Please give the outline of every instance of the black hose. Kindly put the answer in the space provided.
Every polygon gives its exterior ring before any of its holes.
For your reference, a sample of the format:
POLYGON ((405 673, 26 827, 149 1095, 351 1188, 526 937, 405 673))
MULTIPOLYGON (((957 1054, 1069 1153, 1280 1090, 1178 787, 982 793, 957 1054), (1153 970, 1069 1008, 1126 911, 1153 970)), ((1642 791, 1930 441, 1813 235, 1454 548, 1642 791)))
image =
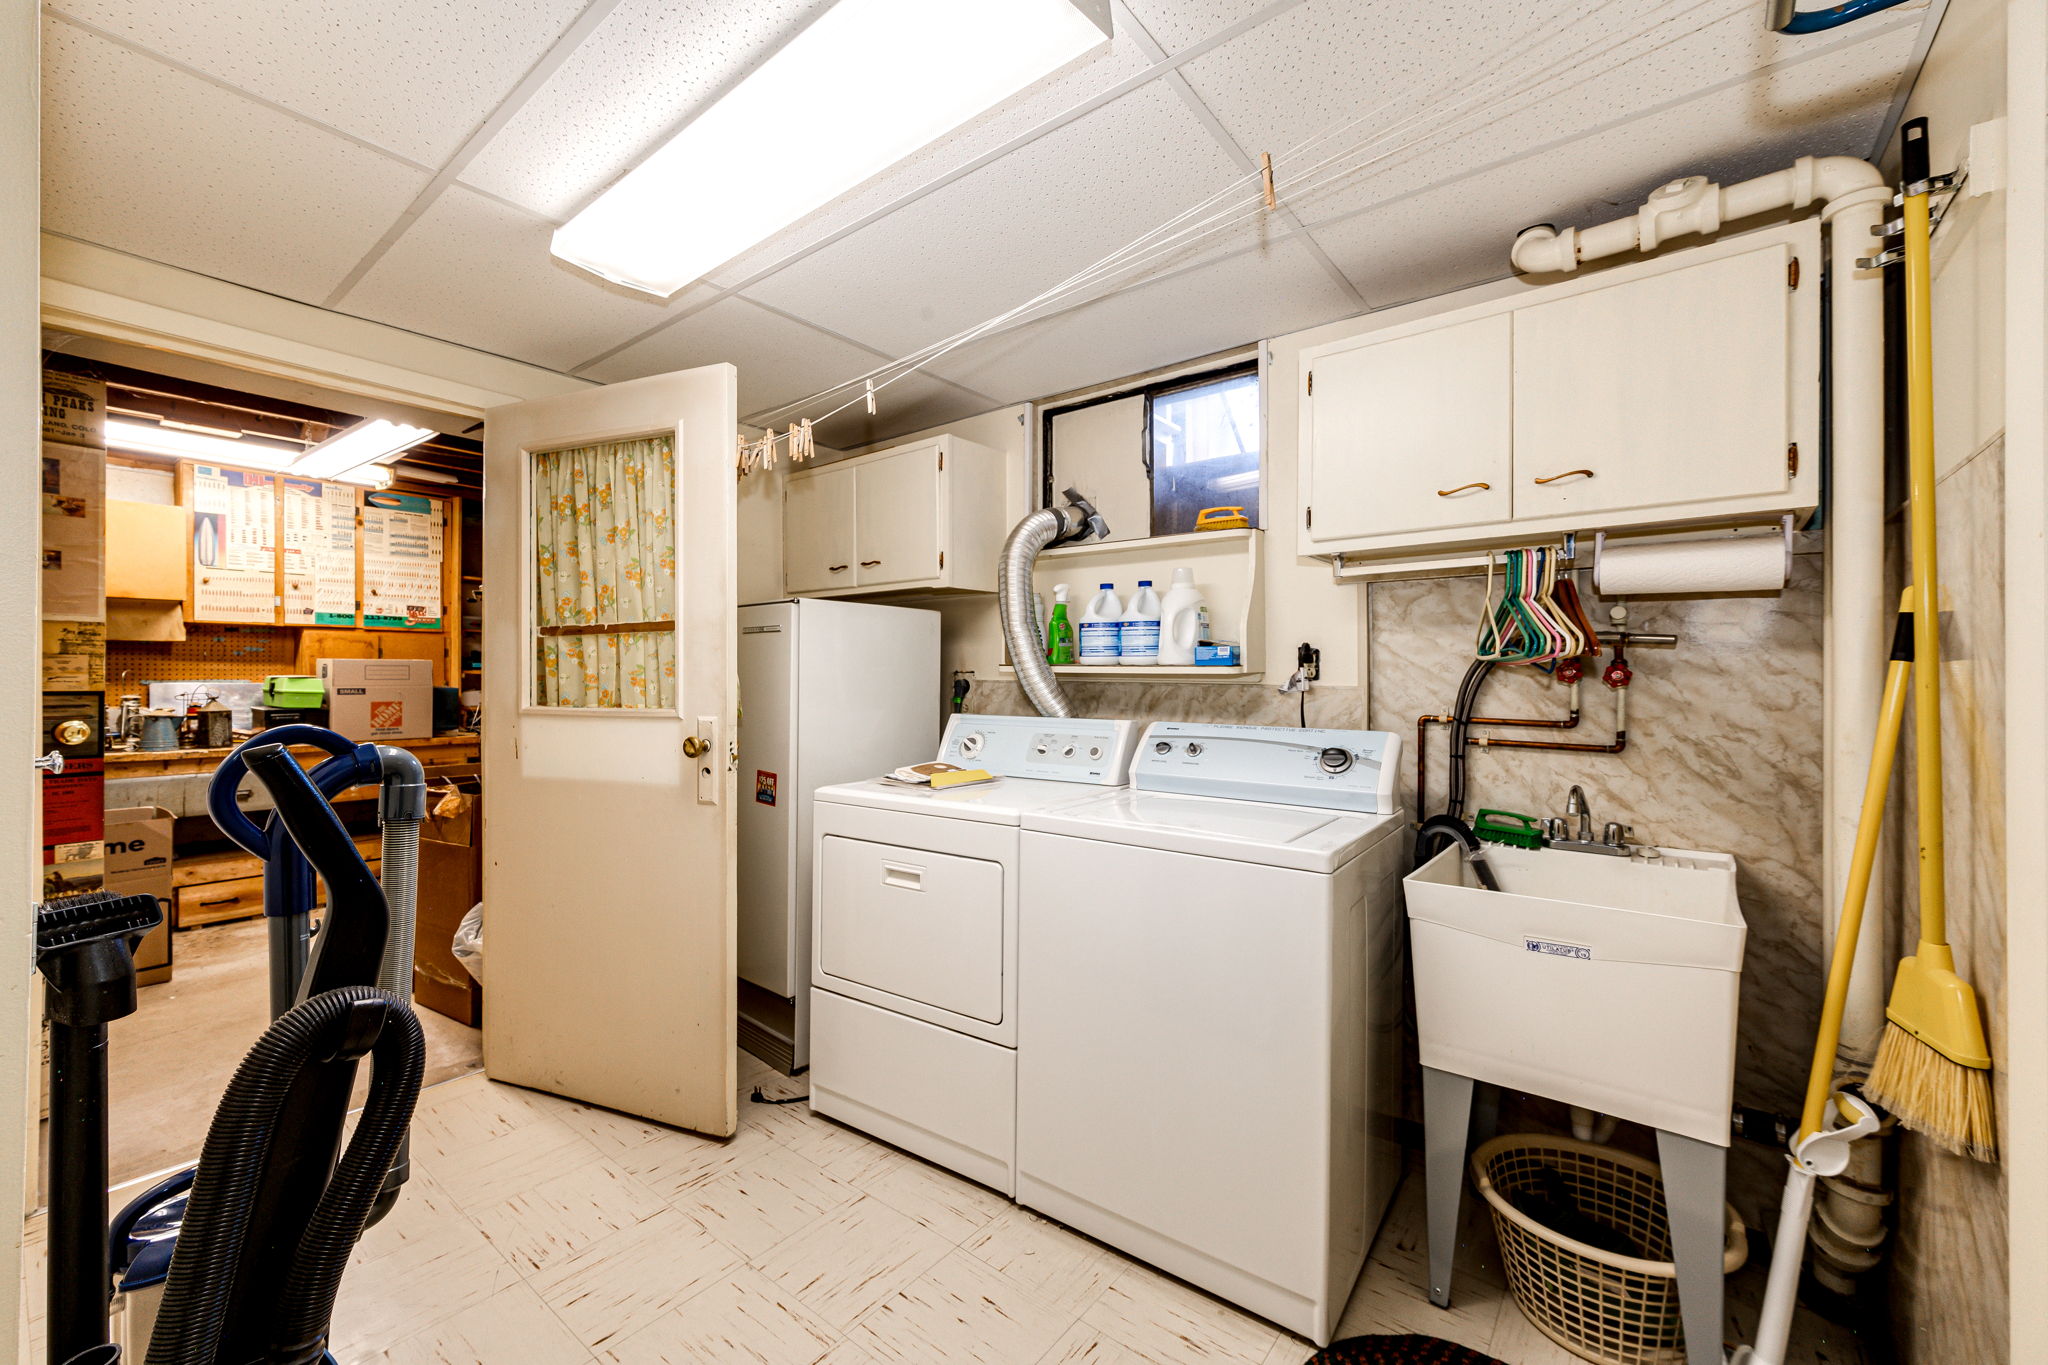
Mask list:
MULTIPOLYGON (((229 1319, 252 1222, 258 1214, 258 1193, 279 1141, 295 1141, 300 1135, 279 1132, 278 1115, 303 1072, 335 1054, 362 1020, 357 1007, 375 1001, 394 1014, 410 1009, 372 986, 345 987, 307 1000, 273 1022, 243 1060, 217 1108, 204 1145, 164 1295, 146 1357, 146 1365, 215 1365, 229 1319)), ((417 1058, 417 1019, 409 1032, 417 1058)), ((351 1155, 363 1141, 360 1128, 351 1155)), ((417 1072, 409 1093, 417 1095, 417 1072)))
POLYGON ((1466 758, 1469 731, 1481 689, 1495 664, 1492 660, 1476 659, 1468 668, 1461 682, 1449 734, 1446 814, 1463 818, 1466 794, 1466 758))
POLYGON ((245 766, 266 788, 288 833, 327 886, 330 911, 307 970, 305 991, 310 997, 342 986, 379 980, 389 929, 389 911, 380 885, 367 866, 335 812, 308 775, 281 745, 262 745, 243 750, 245 766))
POLYGON ((324 1351, 335 1299, 351 1253, 381 1195, 387 1172, 406 1138, 425 1069, 423 1032, 415 1012, 396 996, 390 996, 388 1015, 371 1053, 374 1064, 370 1091, 352 1140, 322 1198, 298 1250, 277 1314, 274 1359, 317 1361, 324 1351))
POLYGON ((1418 830, 1414 864, 1419 867, 1437 855, 1446 841, 1460 845, 1478 880, 1488 891, 1500 891, 1500 886, 1485 855, 1483 846, 1471 829, 1459 816, 1440 814, 1423 821, 1418 830))

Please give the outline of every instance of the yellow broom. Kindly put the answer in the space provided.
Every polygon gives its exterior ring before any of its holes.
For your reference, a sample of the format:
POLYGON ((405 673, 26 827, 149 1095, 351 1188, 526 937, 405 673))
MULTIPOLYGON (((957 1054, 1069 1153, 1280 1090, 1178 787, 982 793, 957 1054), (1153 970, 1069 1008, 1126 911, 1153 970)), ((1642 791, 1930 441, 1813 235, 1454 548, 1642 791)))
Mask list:
POLYGON ((1917 118, 1902 128, 1903 239, 1908 387, 1908 479, 1913 578, 1915 740, 1920 930, 1916 952, 1900 961, 1887 1011, 1887 1025, 1865 1094, 1904 1124, 1950 1150, 1984 1161, 1995 1160, 1996 1142, 1989 1073, 1991 1063, 1974 992, 1956 973, 1946 934, 1942 773, 1941 704, 1932 370, 1927 127, 1917 118))

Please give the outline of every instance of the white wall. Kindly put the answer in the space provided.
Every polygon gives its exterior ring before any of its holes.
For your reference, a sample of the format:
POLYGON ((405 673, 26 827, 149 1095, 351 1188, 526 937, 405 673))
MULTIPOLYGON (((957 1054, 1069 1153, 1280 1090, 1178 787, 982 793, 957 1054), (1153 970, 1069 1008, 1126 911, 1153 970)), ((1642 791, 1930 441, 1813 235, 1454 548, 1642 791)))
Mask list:
MULTIPOLYGON (((13 776, 0 783, 0 944, 7 944, 0 969, 0 1172, 25 1170, 31 1049, 29 945, 32 939, 31 909, 39 893, 40 849, 37 778, 29 766, 36 735, 24 721, 38 714, 40 658, 38 588, 39 484, 36 458, 40 428, 40 322, 38 314, 39 118, 39 17, 35 6, 15 3, 0 13, 0 166, 9 167, 7 192, 0 196, 0 434, 9 431, 6 493, 0 490, 0 636, 10 647, 0 651, 0 716, 8 716, 13 776)), ((22 1324, 20 1239, 25 1181, 0 1175, 0 1323, 22 1324)))

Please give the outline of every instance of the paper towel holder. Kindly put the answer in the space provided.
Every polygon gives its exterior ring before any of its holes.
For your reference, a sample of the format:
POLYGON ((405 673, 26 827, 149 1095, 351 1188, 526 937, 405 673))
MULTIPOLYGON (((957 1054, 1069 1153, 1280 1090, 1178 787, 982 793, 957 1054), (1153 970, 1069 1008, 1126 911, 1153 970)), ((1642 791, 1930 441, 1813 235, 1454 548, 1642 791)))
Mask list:
MULTIPOLYGON (((1784 514, 1779 520, 1779 530, 1783 540, 1785 563, 1785 579, 1790 582, 1794 566, 1794 517, 1790 514, 1784 514)), ((1595 535, 1593 562, 1597 580, 1597 567, 1605 551, 1606 531, 1597 531, 1595 535)), ((1753 534, 1764 528, 1752 525, 1729 528, 1729 539, 1747 538, 1745 533, 1753 534)), ((1688 533, 1677 533, 1670 538, 1677 539, 1698 538, 1688 533)))

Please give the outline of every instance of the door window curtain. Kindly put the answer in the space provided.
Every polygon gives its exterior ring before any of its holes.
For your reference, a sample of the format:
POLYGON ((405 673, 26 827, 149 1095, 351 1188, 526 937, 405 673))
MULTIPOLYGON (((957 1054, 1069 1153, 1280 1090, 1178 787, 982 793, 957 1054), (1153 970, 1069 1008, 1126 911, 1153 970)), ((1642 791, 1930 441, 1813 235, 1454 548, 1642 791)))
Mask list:
POLYGON ((542 706, 611 709, 673 709, 676 705, 676 561, 674 440, 669 434, 535 454, 533 464, 537 645, 534 704, 542 706))

